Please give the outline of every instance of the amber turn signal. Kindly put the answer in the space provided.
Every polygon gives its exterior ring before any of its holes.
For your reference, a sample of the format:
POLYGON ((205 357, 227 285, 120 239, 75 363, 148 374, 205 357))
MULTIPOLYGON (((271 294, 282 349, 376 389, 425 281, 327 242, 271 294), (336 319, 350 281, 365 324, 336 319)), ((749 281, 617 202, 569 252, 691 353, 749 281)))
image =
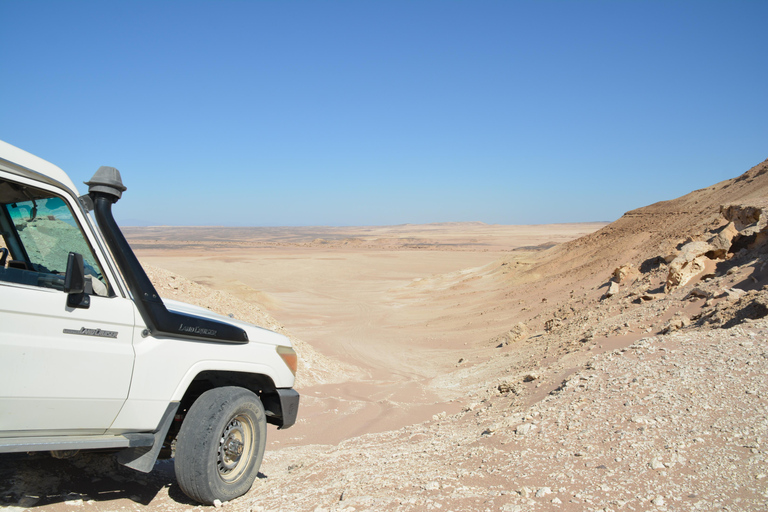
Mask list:
POLYGON ((295 377, 297 370, 297 366, 298 360, 296 352, 290 347, 284 346, 277 346, 276 349, 278 354, 282 359, 294 375, 295 377))

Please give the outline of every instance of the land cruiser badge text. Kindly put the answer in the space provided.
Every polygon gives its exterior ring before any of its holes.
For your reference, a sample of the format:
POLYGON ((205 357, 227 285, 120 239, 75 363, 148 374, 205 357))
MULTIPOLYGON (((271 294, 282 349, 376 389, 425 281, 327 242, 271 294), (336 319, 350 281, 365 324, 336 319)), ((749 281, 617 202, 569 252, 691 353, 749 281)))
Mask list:
POLYGON ((117 338, 119 332, 99 329, 92 329, 83 327, 79 330, 67 329, 63 329, 63 333, 67 334, 82 335, 99 337, 112 338, 117 338))

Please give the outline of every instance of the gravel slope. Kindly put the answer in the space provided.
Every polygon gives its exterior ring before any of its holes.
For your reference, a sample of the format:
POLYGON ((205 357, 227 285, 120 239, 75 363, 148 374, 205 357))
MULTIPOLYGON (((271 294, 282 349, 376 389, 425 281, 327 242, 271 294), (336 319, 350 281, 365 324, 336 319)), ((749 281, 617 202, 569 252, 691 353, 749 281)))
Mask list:
POLYGON ((595 356, 556 391, 531 407, 520 404, 513 393, 488 395, 458 414, 396 431, 349 440, 336 447, 305 447, 268 453, 262 471, 266 476, 247 496, 230 505, 239 511, 410 510, 764 510, 768 505, 768 382, 768 323, 762 321, 747 328, 679 333, 642 339, 631 346, 595 356))

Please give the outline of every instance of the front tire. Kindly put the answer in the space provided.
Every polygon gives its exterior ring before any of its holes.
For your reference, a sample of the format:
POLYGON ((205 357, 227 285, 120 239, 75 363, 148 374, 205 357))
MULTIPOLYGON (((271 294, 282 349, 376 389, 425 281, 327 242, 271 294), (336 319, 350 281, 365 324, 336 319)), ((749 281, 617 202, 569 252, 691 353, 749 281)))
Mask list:
POLYGON ((266 416, 260 399, 252 392, 243 388, 230 386, 212 389, 204 393, 193 403, 183 422, 176 441, 175 469, 177 480, 183 492, 191 498, 205 504, 213 504, 214 500, 228 501, 244 494, 250 489, 258 473, 264 454, 266 442, 266 416))

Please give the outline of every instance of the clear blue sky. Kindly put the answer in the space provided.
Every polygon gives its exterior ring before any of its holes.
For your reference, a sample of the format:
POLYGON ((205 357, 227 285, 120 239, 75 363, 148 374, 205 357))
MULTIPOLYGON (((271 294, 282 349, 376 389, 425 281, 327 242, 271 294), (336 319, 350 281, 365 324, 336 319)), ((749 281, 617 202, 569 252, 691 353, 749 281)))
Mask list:
POLYGON ((0 138, 57 164, 80 184, 102 165, 118 167, 128 190, 114 212, 123 225, 376 225, 454 221, 518 224, 615 220, 625 211, 686 193, 741 174, 768 157, 768 1, 269 1, 207 1, 109 2, 0 0, 0 64, 0 138))

